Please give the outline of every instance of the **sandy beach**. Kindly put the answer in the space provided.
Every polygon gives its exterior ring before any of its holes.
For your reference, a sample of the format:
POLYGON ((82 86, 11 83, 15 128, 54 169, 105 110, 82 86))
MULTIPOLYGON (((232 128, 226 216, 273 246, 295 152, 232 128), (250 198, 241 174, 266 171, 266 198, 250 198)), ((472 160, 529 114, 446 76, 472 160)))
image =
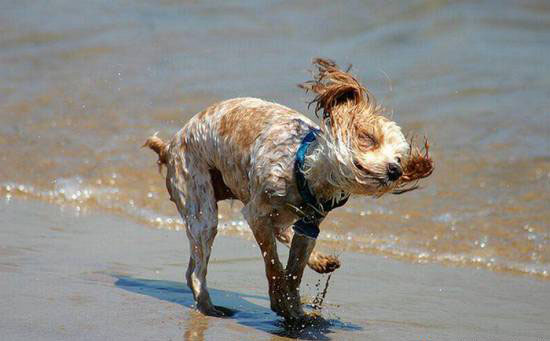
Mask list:
MULTIPOLYGON (((308 328, 299 333, 286 331, 278 317, 268 309, 267 285, 258 249, 251 240, 221 236, 216 241, 208 277, 214 302, 238 311, 233 317, 224 319, 205 317, 194 311, 192 295, 183 282, 188 249, 185 233, 154 229, 127 221, 119 217, 100 214, 80 214, 72 208, 61 209, 47 203, 14 199, 0 203, 0 266, 1 300, 0 339, 6 340, 282 340, 292 337, 325 340, 550 340, 550 282, 475 269, 442 267, 436 264, 408 264, 378 256, 349 253, 340 253, 343 267, 332 275, 322 314, 330 323, 322 328, 308 328)), ((320 279, 323 287, 326 278, 307 270, 302 289, 303 296, 314 297, 319 291, 316 285, 320 279)))
MULTIPOLYGON (((548 1, 303 1, 228 1, 59 0, 53 1, 1 1, 0 11, 0 340, 282 340, 290 338, 329 340, 484 340, 497 341, 550 340, 550 7, 548 1), (289 332, 269 307, 263 262, 240 211, 242 204, 234 201, 220 202, 218 233, 207 281, 215 303, 238 311, 232 318, 207 318, 194 311, 192 294, 183 282, 189 253, 184 223, 170 201, 153 152, 139 147, 153 133, 167 140, 194 115, 214 103, 233 97, 255 97, 283 104, 319 121, 307 103, 313 98, 295 85, 311 79, 311 59, 325 56, 350 69, 407 136, 428 137, 436 169, 418 190, 400 196, 352 197, 345 206, 332 211, 322 225, 317 245, 340 256, 343 267, 333 274, 321 312, 328 324, 289 332)), ((306 270, 301 292, 308 303, 321 292, 328 278, 306 270)))

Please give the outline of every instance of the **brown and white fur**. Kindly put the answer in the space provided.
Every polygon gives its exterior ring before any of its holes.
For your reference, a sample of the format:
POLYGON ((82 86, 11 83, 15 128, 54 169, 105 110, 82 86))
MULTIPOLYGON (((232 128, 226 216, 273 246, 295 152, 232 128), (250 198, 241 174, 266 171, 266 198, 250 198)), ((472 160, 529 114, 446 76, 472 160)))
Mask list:
MULTIPOLYGON (((207 267, 218 224, 217 202, 226 199, 238 199, 245 205, 242 212, 260 248, 265 264, 272 310, 291 321, 305 316, 300 302, 299 287, 306 263, 317 272, 330 272, 339 267, 338 259, 313 251, 316 240, 294 233, 290 227, 298 218, 294 209, 303 203, 297 188, 294 170, 296 152, 303 138, 316 124, 298 112, 282 105, 254 98, 235 98, 212 105, 196 115, 167 143, 156 136, 150 137, 145 144, 159 154, 159 164, 167 167, 166 184, 171 200, 175 203, 185 223, 191 253, 186 278, 195 298, 198 310, 208 315, 223 316, 227 311, 212 304, 206 285, 207 267), (277 254, 276 239, 291 248, 287 266, 282 265, 277 254)), ((338 199, 343 195, 352 194, 379 196, 388 192, 400 193, 415 188, 401 189, 408 183, 429 175, 433 167, 429 155, 413 150, 396 124, 382 115, 382 108, 376 105, 372 97, 349 72, 341 70, 331 61, 317 58, 314 62, 317 71, 313 80, 300 86, 317 95, 312 102, 321 116, 321 133, 309 149, 305 164, 305 175, 311 190, 319 200, 338 199)))

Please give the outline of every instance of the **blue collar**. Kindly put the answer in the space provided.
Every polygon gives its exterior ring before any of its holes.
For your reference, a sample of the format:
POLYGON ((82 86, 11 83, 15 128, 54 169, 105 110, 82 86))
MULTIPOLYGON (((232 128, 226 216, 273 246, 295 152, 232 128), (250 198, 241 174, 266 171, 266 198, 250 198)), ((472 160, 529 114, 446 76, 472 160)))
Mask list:
POLYGON ((302 216, 293 226, 294 231, 299 234, 304 235, 311 238, 316 239, 319 233, 319 225, 327 213, 333 209, 342 206, 347 202, 349 195, 345 196, 337 202, 330 200, 320 203, 312 192, 304 175, 304 163, 306 154, 311 143, 315 141, 321 130, 312 128, 302 141, 297 152, 294 169, 298 190, 303 201, 303 205, 299 207, 302 216))

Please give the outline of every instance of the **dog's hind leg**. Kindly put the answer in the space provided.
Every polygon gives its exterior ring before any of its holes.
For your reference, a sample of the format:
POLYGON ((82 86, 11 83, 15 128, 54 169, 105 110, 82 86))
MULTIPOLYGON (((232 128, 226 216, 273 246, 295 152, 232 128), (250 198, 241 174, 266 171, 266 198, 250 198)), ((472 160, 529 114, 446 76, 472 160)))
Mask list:
MULTIPOLYGON (((326 255, 314 249, 309 257, 307 264, 310 268, 319 273, 329 273, 334 271, 340 267, 340 262, 337 257, 330 255, 326 255)), ((295 234, 291 227, 287 227, 279 230, 276 232, 276 236, 277 240, 286 246, 290 248, 292 240, 295 234)))
MULTIPOLYGON (((191 290, 193 286, 192 278, 192 275, 194 271, 195 267, 195 263, 192 254, 190 254, 188 266, 186 272, 186 279, 187 285, 191 290)), ((188 234, 188 238, 190 245, 190 250, 192 246, 191 239, 191 238, 188 234)), ((194 297, 196 293, 192 290, 194 297)), ((196 301, 196 296, 195 299, 196 301)))
POLYGON ((212 244, 216 234, 216 228, 202 222, 192 222, 189 230, 202 230, 195 233, 188 234, 190 247, 190 254, 189 267, 186 274, 188 284, 192 291, 199 311, 206 315, 215 316, 226 316, 225 312, 212 304, 207 287, 206 274, 207 276, 207 268, 211 253, 212 244))
POLYGON ((187 283, 193 293, 198 310, 204 314, 214 316, 224 316, 228 314, 224 308, 214 306, 211 301, 206 282, 207 268, 214 239, 217 233, 218 216, 217 209, 217 204, 207 165, 201 160, 197 160, 191 153, 183 153, 173 156, 167 165, 167 186, 169 193, 185 223, 190 246, 190 258, 186 276, 187 283))

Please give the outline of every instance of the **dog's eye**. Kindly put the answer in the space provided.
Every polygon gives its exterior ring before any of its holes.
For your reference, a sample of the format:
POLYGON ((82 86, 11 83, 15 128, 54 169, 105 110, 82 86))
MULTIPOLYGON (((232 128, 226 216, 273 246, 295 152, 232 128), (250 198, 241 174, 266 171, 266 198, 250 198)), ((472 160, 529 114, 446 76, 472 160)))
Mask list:
POLYGON ((401 158, 400 157, 396 157, 397 164, 398 162, 400 165, 401 161, 401 158))
POLYGON ((377 142, 373 135, 372 135, 368 133, 362 133, 358 136, 360 136, 360 143, 365 147, 372 147, 376 146, 377 142))

